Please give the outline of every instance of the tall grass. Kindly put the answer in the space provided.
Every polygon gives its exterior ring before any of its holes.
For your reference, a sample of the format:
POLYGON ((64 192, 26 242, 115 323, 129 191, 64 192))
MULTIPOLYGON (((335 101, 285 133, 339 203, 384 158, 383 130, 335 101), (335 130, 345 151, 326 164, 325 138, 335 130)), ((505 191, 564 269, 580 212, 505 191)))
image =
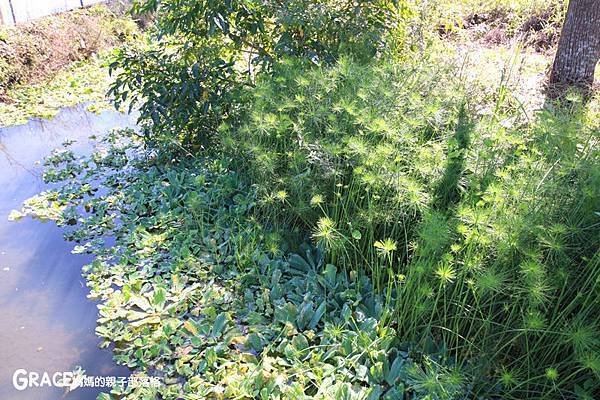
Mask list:
POLYGON ((380 62, 376 65, 360 65, 346 58, 330 68, 310 69, 300 63, 287 61, 277 66, 274 74, 259 81, 246 123, 242 128, 221 127, 223 151, 256 187, 261 200, 257 213, 291 244, 311 240, 326 251, 328 261, 348 270, 351 276, 369 275, 388 303, 384 321, 400 331, 400 339, 426 348, 434 345, 451 362, 460 364, 479 394, 503 393, 504 398, 584 398, 599 390, 600 360, 600 310, 598 302, 600 291, 600 215, 600 169, 598 147, 600 118, 597 109, 576 104, 571 110, 540 111, 531 122, 519 111, 505 86, 500 88, 490 108, 468 102, 471 97, 457 69, 438 65, 380 62))

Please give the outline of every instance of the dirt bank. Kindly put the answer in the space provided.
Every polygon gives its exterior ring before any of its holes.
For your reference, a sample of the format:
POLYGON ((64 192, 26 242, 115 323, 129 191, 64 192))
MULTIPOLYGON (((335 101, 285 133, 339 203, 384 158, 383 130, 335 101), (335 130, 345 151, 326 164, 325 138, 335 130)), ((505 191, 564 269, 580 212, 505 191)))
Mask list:
POLYGON ((46 17, 12 27, 0 27, 0 101, 11 101, 7 96, 7 90, 16 85, 37 83, 51 78, 59 71, 73 62, 87 59, 101 50, 109 48, 127 41, 138 33, 138 27, 132 19, 126 16, 123 8, 116 4, 98 5, 46 17))
POLYGON ((517 5, 505 0, 499 0, 495 3, 482 3, 475 0, 466 0, 465 6, 447 12, 451 15, 448 20, 454 20, 454 24, 450 27, 446 26, 439 27, 439 31, 442 36, 455 39, 461 42, 467 42, 487 47, 516 44, 539 53, 548 54, 553 54, 559 38, 565 11, 565 2, 561 0, 533 1, 517 5))

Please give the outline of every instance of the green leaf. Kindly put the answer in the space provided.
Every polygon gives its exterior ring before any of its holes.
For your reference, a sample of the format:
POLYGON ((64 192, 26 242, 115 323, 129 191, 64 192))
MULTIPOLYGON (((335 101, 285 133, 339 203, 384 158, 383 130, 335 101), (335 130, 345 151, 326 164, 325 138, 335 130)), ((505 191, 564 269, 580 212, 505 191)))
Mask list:
POLYGON ((385 400, 404 400, 404 396, 405 388, 403 384, 399 384, 396 386, 391 388, 384 394, 382 398, 385 400))
POLYGON ((257 352, 262 350, 262 342, 258 334, 254 333, 248 334, 248 338, 246 344, 248 344, 253 350, 257 351, 257 352))
POLYGON ((329 286, 334 287, 336 282, 337 269, 335 265, 329 264, 327 264, 323 273, 327 282, 329 286))
POLYGON ((140 308, 145 311, 149 310, 152 307, 146 297, 141 296, 137 295, 134 295, 130 297, 130 302, 136 305, 140 308))
POLYGON ((153 299, 153 304, 157 309, 161 309, 162 310, 166 301, 166 295, 165 291, 161 288, 159 288, 154 292, 153 299))
POLYGON ((363 237, 362 236, 361 232, 357 230, 353 230, 352 233, 352 238, 356 240, 359 240, 363 237))
POLYGON ((131 322, 130 323, 129 325, 133 327, 138 327, 143 325, 152 324, 156 324, 160 323, 161 320, 159 316, 150 316, 145 318, 131 322))
POLYGON ((314 314, 313 307, 313 303, 310 301, 303 303, 298 317, 296 323, 297 321, 297 326, 299 330, 303 330, 307 325, 308 323, 312 318, 314 314))
POLYGON ((368 380, 367 379, 368 372, 368 368, 364 365, 361 364, 356 367, 356 376, 359 380, 364 381, 368 380))
POLYGON ((310 263, 309 265, 306 260, 297 254, 294 254, 289 257, 288 261, 291 267, 295 269, 300 272, 309 272, 311 269, 310 263))
POLYGON ((321 319, 325 312, 327 307, 326 305, 326 301, 323 301, 319 306, 313 315, 309 324, 309 329, 314 330, 321 319))
POLYGON ((395 384, 397 379, 399 378, 401 373, 404 368, 405 363, 403 358, 399 356, 393 362, 388 373, 387 374, 385 378, 386 382, 391 386, 395 384))
POLYGON ((228 318, 228 317, 227 313, 223 312, 218 315, 217 316, 214 322, 212 329, 212 336, 216 337, 220 337, 227 322, 228 318))
POLYGON ((383 390, 381 386, 380 385, 377 385, 373 386, 367 398, 367 400, 376 400, 380 399, 383 392, 383 390))
POLYGON ((188 320, 184 322, 183 327, 193 335, 195 336, 198 335, 198 330, 194 323, 190 320, 188 320))
POLYGON ((292 343, 295 349, 299 350, 297 351, 302 351, 308 348, 309 344, 307 338, 302 334, 298 334, 292 339, 292 343))
POLYGON ((282 307, 278 307, 275 311, 275 321, 285 324, 287 322, 295 322, 298 314, 298 310, 294 304, 288 302, 282 307))
POLYGON ((342 309, 342 317, 344 320, 344 322, 348 322, 350 319, 352 315, 352 312, 350 308, 347 303, 345 303, 342 309))

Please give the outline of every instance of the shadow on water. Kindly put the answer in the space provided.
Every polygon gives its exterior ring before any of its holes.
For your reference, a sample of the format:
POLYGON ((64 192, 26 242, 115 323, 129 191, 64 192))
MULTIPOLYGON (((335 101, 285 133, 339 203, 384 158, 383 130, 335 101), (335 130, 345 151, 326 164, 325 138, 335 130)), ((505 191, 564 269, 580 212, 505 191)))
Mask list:
POLYGON ((95 399, 100 389, 80 388, 64 396, 63 388, 34 388, 18 391, 13 387, 12 378, 16 369, 39 372, 71 371, 76 366, 82 366, 88 376, 127 376, 129 371, 112 363, 112 352, 98 349, 99 339, 94 333, 96 324, 97 310, 95 303, 87 298, 88 291, 81 275, 81 267, 90 260, 89 256, 70 254, 73 245, 64 241, 61 230, 53 224, 26 219, 19 222, 8 222, 8 216, 11 210, 19 208, 23 200, 45 189, 41 174, 41 166, 37 162, 67 139, 78 141, 71 147, 78 155, 87 153, 92 150, 91 135, 100 136, 111 128, 134 126, 134 118, 114 112, 106 112, 98 115, 87 112, 81 107, 63 110, 53 121, 32 121, 28 124, 14 127, 0 128, 0 361, 0 399, 72 400, 83 399, 95 399))

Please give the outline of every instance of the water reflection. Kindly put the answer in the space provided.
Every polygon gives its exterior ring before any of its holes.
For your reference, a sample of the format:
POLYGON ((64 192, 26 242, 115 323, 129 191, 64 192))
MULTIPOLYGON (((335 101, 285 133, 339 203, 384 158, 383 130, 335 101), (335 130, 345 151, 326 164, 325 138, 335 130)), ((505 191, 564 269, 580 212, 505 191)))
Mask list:
POLYGON ((66 395, 60 388, 29 389, 19 392, 12 387, 12 375, 16 368, 42 372, 69 371, 78 365, 84 368, 88 375, 103 376, 111 375, 122 376, 127 375, 126 369, 118 367, 112 362, 112 352, 96 348, 99 340, 94 333, 97 310, 95 303, 85 297, 88 292, 81 275, 81 266, 90 260, 85 256, 69 254, 73 246, 63 240, 61 230, 52 224, 26 219, 17 223, 7 221, 10 210, 19 208, 22 201, 44 189, 40 166, 37 162, 67 139, 78 140, 72 148, 77 154, 84 154, 91 149, 90 135, 98 136, 115 127, 133 126, 134 118, 112 112, 97 115, 87 112, 82 108, 64 109, 53 121, 33 121, 25 125, 0 129, 0 361, 0 399, 20 400, 95 399, 98 389, 78 389, 66 395))

